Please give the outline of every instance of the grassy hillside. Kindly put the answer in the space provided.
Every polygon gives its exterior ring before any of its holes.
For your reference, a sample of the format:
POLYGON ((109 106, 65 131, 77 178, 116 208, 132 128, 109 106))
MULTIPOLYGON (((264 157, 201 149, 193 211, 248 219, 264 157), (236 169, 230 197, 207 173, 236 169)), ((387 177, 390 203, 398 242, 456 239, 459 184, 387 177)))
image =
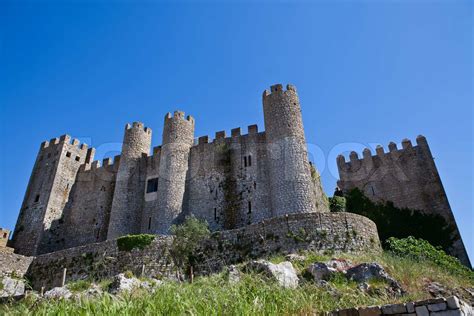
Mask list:
MULTIPOLYGON (((390 296, 384 289, 386 285, 379 281, 371 283, 372 290, 367 293, 357 288, 357 284, 340 277, 333 278, 326 287, 317 286, 311 281, 304 281, 297 289, 287 289, 279 287, 276 283, 254 274, 244 274, 240 282, 231 285, 225 272, 207 277, 199 277, 192 283, 165 282, 153 295, 142 290, 116 297, 106 294, 98 298, 63 301, 35 301, 26 299, 20 302, 0 306, 0 314, 15 315, 114 315, 118 314, 133 315, 208 315, 307 314, 357 306, 375 305, 416 300, 432 297, 426 289, 426 284, 433 281, 442 284, 447 291, 464 292, 463 288, 474 288, 474 277, 471 271, 459 272, 436 263, 429 259, 417 260, 410 257, 401 257, 389 252, 378 255, 365 255, 359 256, 340 254, 334 257, 351 259, 353 263, 377 262, 384 266, 387 272, 397 279, 409 294, 399 297, 390 296)), ((317 261, 325 261, 335 256, 304 253, 307 258, 303 261, 293 263, 300 273, 310 264, 317 261)), ((285 259, 282 257, 274 257, 269 260, 276 263, 285 259)), ((75 288, 84 288, 83 284, 75 288)), ((105 279, 101 284, 108 284, 105 279)))

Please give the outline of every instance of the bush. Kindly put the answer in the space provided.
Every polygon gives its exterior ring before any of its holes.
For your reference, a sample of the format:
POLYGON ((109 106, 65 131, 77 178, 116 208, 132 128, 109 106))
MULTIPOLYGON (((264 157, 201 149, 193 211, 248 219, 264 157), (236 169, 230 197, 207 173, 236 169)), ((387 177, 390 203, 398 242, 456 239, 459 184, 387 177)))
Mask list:
POLYGON ((121 237, 120 236, 117 240, 117 245, 120 251, 130 251, 135 248, 143 249, 147 246, 151 244, 155 237, 155 235, 145 234, 140 234, 138 235, 128 235, 121 237))
POLYGON ((411 236, 407 238, 399 239, 392 237, 387 239, 384 246, 391 252, 399 256, 410 257, 419 260, 427 260, 431 261, 437 265, 446 269, 455 274, 464 275, 468 278, 474 280, 474 272, 465 266, 456 258, 446 254, 442 249, 436 248, 427 241, 422 239, 417 239, 411 236))
POLYGON ((346 211, 358 214, 369 218, 376 223, 379 236, 382 242, 391 237, 404 238, 412 236, 426 240, 434 246, 439 246, 446 251, 452 246, 452 235, 454 227, 448 224, 444 218, 440 215, 430 214, 425 214, 418 210, 414 210, 406 208, 396 208, 392 202, 382 203, 374 203, 362 193, 359 189, 355 188, 346 195, 346 211))
POLYGON ((344 197, 336 196, 331 197, 333 198, 329 198, 329 203, 330 211, 333 212, 344 212, 346 209, 346 200, 344 197))
POLYGON ((207 222, 198 219, 193 216, 188 216, 182 225, 174 225, 171 227, 171 231, 174 236, 171 251, 170 251, 173 259, 176 265, 181 268, 187 268, 193 265, 195 260, 195 253, 201 240, 207 239, 210 235, 207 222))

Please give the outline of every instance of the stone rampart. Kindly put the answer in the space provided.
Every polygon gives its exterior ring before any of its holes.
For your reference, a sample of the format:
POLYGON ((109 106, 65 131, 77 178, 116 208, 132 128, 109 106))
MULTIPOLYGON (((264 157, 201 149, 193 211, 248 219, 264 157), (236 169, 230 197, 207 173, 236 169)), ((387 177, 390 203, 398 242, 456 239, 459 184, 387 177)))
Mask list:
MULTIPOLYGON (((380 251, 381 249, 376 227, 372 221, 359 215, 348 213, 308 213, 304 214, 294 214, 271 219, 239 229, 215 232, 209 240, 204 241, 197 255, 196 273, 202 275, 219 271, 226 265, 241 262, 248 259, 265 257, 277 253, 285 253, 302 250, 345 252, 380 251)), ((157 235, 154 241, 143 249, 133 249, 129 251, 119 251, 116 240, 108 241, 67 249, 35 257, 29 269, 27 275, 34 289, 47 288, 60 285, 64 269, 67 269, 66 278, 67 282, 82 279, 99 279, 108 278, 128 270, 140 276, 144 265, 144 276, 159 278, 174 275, 175 269, 170 252, 172 237, 157 235)))
POLYGON ((355 214, 343 212, 339 213, 309 213, 291 214, 284 216, 272 218, 261 222, 238 229, 217 232, 204 244, 198 258, 197 273, 206 274, 218 271, 227 265, 241 262, 247 259, 261 258, 277 253, 287 253, 302 250, 358 253, 365 251, 381 251, 381 247, 376 226, 372 221, 365 217, 355 214))

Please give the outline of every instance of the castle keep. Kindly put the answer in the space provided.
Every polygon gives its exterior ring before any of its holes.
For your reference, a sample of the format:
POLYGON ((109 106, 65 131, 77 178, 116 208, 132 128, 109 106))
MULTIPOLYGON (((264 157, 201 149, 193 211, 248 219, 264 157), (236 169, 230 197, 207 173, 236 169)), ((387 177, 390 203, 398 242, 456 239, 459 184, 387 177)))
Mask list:
MULTIPOLYGON (((421 211, 426 214, 434 214, 441 215, 454 229, 452 236, 452 246, 449 250, 450 254, 457 257, 465 265, 470 266, 470 261, 464 246, 438 172, 426 138, 421 135, 417 137, 415 147, 408 138, 403 140, 401 149, 397 148, 396 144, 392 142, 388 145, 389 152, 385 153, 383 146, 377 146, 375 156, 367 147, 363 152, 363 157, 359 158, 357 152, 350 152, 350 161, 346 162, 344 156, 340 155, 336 158, 340 177, 338 185, 346 193, 355 188, 359 189, 374 202, 393 202, 396 207, 421 211)), ((430 227, 423 227, 423 229, 430 229, 430 227)))
POLYGON ((329 212, 316 171, 308 160, 306 144, 298 96, 294 86, 288 84, 285 90, 282 85, 278 84, 265 91, 263 97, 265 132, 259 132, 256 125, 250 125, 244 135, 239 128, 232 129, 230 137, 223 131, 217 133, 212 141, 205 135, 194 141, 195 118, 178 111, 165 116, 162 145, 154 148, 150 156, 152 130, 138 122, 126 125, 121 155, 106 159, 101 164, 94 160, 95 149, 82 144, 66 135, 42 143, 31 176, 14 233, 13 245, 17 253, 28 255, 36 255, 112 239, 128 234, 148 233, 155 234, 168 234, 171 225, 190 214, 207 221, 212 230, 219 230, 237 228, 287 214, 329 212))

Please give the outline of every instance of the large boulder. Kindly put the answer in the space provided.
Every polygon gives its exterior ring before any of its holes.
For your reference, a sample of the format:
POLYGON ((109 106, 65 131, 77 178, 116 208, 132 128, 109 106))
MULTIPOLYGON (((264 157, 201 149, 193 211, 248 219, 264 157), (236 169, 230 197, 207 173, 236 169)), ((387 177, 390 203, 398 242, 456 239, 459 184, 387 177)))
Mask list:
POLYGON ((44 298, 51 299, 68 299, 72 297, 72 293, 70 290, 65 287, 56 287, 44 293, 44 298))
POLYGON ((1 278, 0 282, 2 285, 0 288, 0 298, 11 297, 17 297, 25 294, 25 284, 23 280, 12 278, 8 276, 5 276, 1 278))
POLYGON ((246 269, 260 273, 262 273, 268 277, 273 279, 277 281, 282 287, 293 288, 297 287, 299 280, 296 272, 291 262, 285 261, 278 264, 274 264, 270 262, 263 260, 256 261, 252 261, 247 264, 246 269))
POLYGON ((308 267, 306 271, 312 276, 313 280, 317 282, 324 281, 328 281, 337 271, 336 269, 327 265, 326 263, 317 262, 312 264, 308 267))
POLYGON ((118 294, 124 292, 129 292, 140 287, 141 283, 140 280, 134 277, 126 277, 125 274, 121 273, 121 274, 116 275, 113 280, 109 287, 109 292, 112 294, 118 294))
POLYGON ((361 283, 369 281, 374 279, 383 281, 387 282, 392 290, 400 294, 404 293, 403 289, 399 283, 387 273, 381 265, 377 263, 362 263, 346 270, 346 277, 351 280, 361 283))

